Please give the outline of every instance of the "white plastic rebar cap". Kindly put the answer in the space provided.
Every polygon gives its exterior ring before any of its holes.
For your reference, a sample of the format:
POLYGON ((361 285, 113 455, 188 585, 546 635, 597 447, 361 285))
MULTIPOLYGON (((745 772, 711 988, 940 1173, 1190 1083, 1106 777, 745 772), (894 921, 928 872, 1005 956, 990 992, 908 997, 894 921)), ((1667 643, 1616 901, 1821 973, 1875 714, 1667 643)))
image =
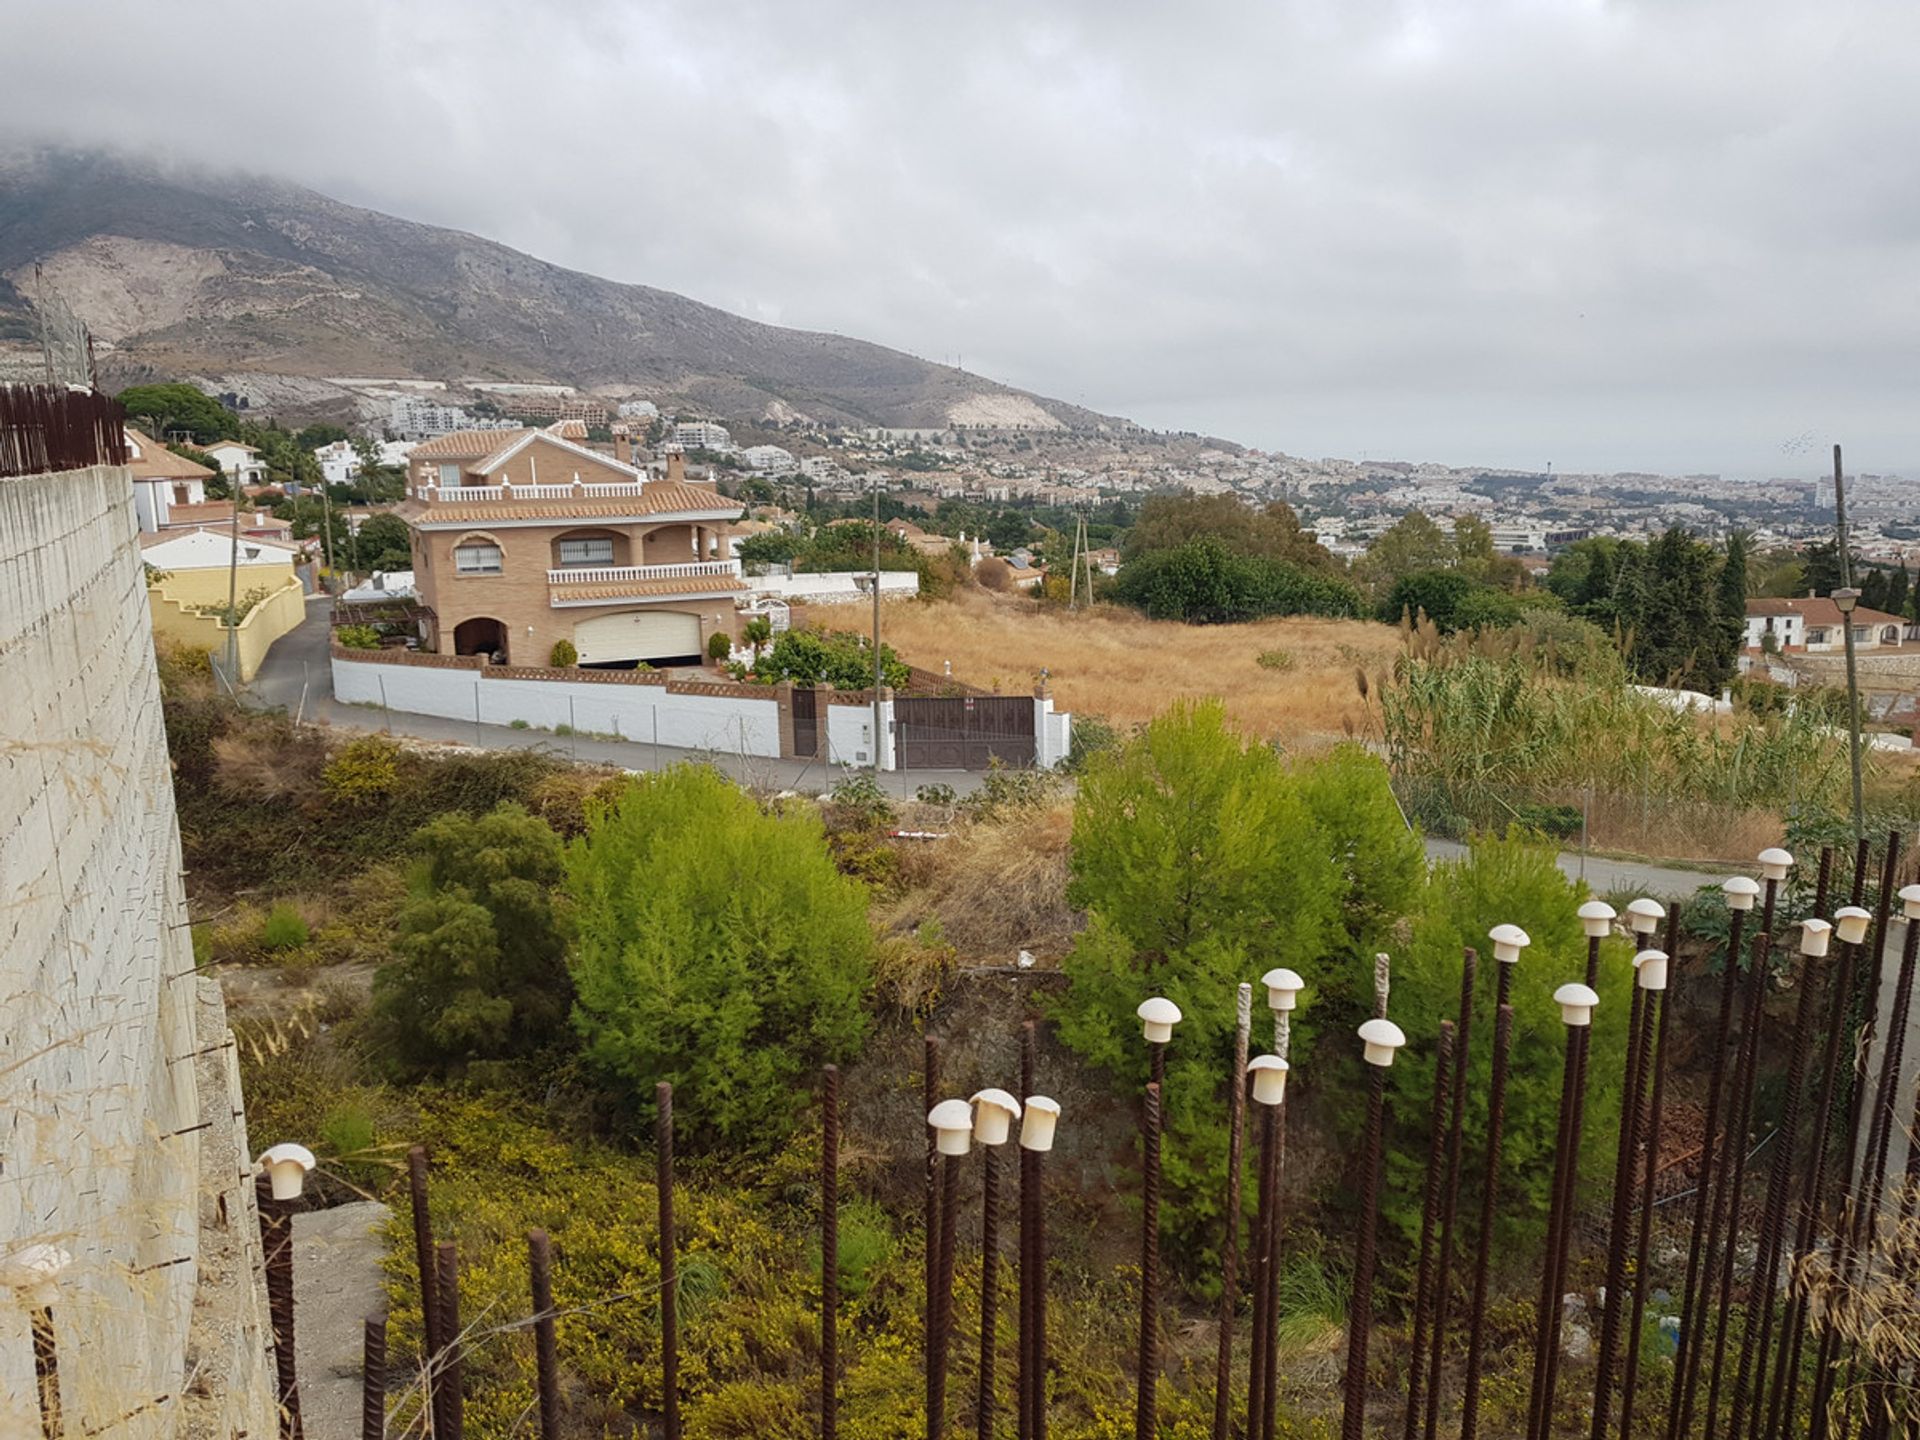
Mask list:
POLYGON ((1669 955, 1660 949, 1644 949, 1634 955, 1632 962, 1635 968, 1637 986, 1643 990, 1664 991, 1667 987, 1669 955))
POLYGON ((1834 929, 1836 937, 1844 944, 1858 944, 1864 940, 1872 918, 1871 913, 1863 907, 1848 905, 1839 908, 1834 915, 1834 929))
POLYGON ((31 1305, 44 1307, 53 1304, 56 1282, 72 1263, 72 1254, 61 1246, 34 1242, 0 1259, 0 1285, 15 1291, 31 1305))
POLYGON ((1818 917, 1806 917, 1800 923, 1802 933, 1798 948, 1802 955, 1811 958, 1819 958, 1827 955, 1831 938, 1835 927, 1827 921, 1818 917))
POLYGON ((1044 1153, 1051 1150, 1061 1108, 1055 1100, 1041 1095, 1034 1095, 1027 1098, 1022 1115, 1022 1125, 1018 1142, 1021 1148, 1038 1153, 1044 1153))
POLYGON ((973 1138, 983 1145, 994 1146, 1005 1143, 1010 1136, 1012 1121, 1021 1115, 1021 1104, 1009 1093, 999 1088, 987 1088, 972 1096, 973 1114, 973 1138))
POLYGON ((1592 899, 1582 904, 1577 911, 1585 934, 1588 938, 1600 938, 1607 935, 1616 916, 1614 908, 1602 900, 1592 899))
POLYGON ((939 1153, 949 1155, 965 1155, 969 1151, 973 1124, 972 1109, 968 1102, 956 1098, 940 1102, 928 1114, 928 1124, 936 1133, 936 1148, 939 1153))
POLYGON ((1516 924, 1500 924, 1489 930, 1489 938, 1494 941, 1496 961, 1511 964, 1519 960, 1521 950, 1531 944, 1530 936, 1516 924))
POLYGON ((1920 920, 1920 884, 1913 884, 1902 888, 1898 893, 1902 902, 1904 917, 1910 921, 1920 920))
POLYGON ((1289 1063, 1278 1055, 1260 1054, 1249 1061, 1247 1069, 1252 1078, 1253 1098, 1257 1104, 1276 1106, 1283 1103, 1289 1070, 1289 1063))
POLYGON ((1761 892, 1761 885, 1750 877, 1737 875, 1728 878, 1721 887, 1726 902, 1730 910, 1751 911, 1761 892))
POLYGON ((1358 1029, 1358 1034, 1363 1043, 1363 1059, 1369 1064, 1379 1067, 1392 1066, 1395 1051, 1405 1045, 1406 1037, 1398 1025, 1387 1019, 1377 1017, 1364 1022, 1358 1029))
POLYGON ((1635 934, 1643 936, 1652 934, 1657 930, 1666 913, 1659 903, 1647 897, 1638 897, 1627 905, 1628 924, 1635 934))
POLYGON ((269 1176, 272 1196, 277 1200, 297 1199, 303 1191, 305 1175, 315 1167, 315 1156, 305 1147, 292 1143, 281 1143, 270 1148, 259 1157, 258 1163, 269 1176))
POLYGON ((1298 994, 1305 989, 1305 981, 1293 970, 1284 967, 1272 969, 1262 976, 1261 983, 1266 988, 1268 1004, 1273 1011, 1290 1011, 1296 1008, 1298 994))
POLYGON ((1554 992, 1553 999, 1561 1007, 1563 1023, 1571 1027, 1588 1026, 1591 1022, 1592 1014, 1599 1002, 1599 996, 1593 989, 1580 982, 1571 982, 1561 986, 1554 992))
POLYGON ((1761 852, 1757 858, 1761 867, 1763 879, 1774 881, 1783 881, 1795 862, 1790 852, 1778 847, 1769 847, 1761 852))
POLYGON ((1172 1000, 1162 997, 1153 997, 1141 1003, 1136 1012, 1137 1016, 1143 1023, 1144 1038, 1150 1043, 1167 1043, 1171 1038, 1173 1028, 1183 1017, 1179 1008, 1172 1000))

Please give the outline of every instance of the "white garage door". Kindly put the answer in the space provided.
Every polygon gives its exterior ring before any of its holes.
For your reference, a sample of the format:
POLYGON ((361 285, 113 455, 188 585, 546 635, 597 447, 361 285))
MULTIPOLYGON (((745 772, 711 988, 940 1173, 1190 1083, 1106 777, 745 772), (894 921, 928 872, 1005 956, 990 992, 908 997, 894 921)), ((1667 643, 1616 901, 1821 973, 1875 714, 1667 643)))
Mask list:
POLYGON ((580 621, 575 625, 574 640, 580 664, 605 664, 700 655, 701 651, 700 621, 696 614, 659 610, 644 610, 602 616, 580 621))

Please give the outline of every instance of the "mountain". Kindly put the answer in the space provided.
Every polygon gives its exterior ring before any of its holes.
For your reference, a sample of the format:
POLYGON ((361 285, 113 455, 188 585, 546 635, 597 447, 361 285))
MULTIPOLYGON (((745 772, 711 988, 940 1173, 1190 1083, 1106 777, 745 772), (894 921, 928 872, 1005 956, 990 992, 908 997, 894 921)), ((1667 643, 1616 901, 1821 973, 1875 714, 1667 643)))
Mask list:
POLYGON ((105 154, 45 150, 0 155, 0 347, 12 342, 16 362, 36 333, 36 284, 59 295, 92 331, 104 383, 187 376, 284 408, 311 408, 348 397, 326 377, 464 379, 567 384, 750 421, 800 416, 846 423, 910 427, 967 423, 1086 428, 1127 423, 854 338, 764 325, 661 289, 613 282, 556 266, 482 238, 361 209, 280 181, 167 167, 105 154))

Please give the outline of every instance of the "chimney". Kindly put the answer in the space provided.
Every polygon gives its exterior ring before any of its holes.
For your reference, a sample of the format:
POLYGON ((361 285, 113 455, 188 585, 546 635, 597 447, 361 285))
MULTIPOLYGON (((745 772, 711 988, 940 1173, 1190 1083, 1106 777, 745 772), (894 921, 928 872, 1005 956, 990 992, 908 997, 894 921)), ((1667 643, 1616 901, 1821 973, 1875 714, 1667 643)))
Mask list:
POLYGON ((668 452, 666 459, 666 480, 675 483, 684 483, 686 479, 683 453, 676 449, 668 452))

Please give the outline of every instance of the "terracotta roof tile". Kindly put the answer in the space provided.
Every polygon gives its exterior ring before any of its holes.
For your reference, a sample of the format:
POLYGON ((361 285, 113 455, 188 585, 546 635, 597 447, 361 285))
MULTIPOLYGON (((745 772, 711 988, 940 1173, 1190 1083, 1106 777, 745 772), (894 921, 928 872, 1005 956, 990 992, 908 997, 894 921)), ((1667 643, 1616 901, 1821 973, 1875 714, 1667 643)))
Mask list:
POLYGON ((172 452, 162 443, 129 428, 126 433, 130 457, 129 468, 134 480, 211 479, 217 472, 172 452))
MULTIPOLYGON (((1841 623, 1841 613, 1836 603, 1829 597, 1799 597, 1781 598, 1764 597, 1747 600, 1746 615, 1759 617, 1797 614, 1809 624, 1835 626, 1841 623)), ((1857 625, 1907 624, 1904 618, 1873 609, 1858 606, 1853 613, 1853 623, 1857 625)))
POLYGON ((411 523, 487 523, 512 520, 551 519, 556 520, 613 519, 693 512, 723 512, 736 519, 742 511, 739 504, 705 487, 661 481, 647 482, 639 498, 584 497, 565 500, 515 501, 498 500, 480 503, 407 501, 395 512, 411 523))
POLYGON ((593 584, 551 584, 555 597, 571 601, 595 600, 614 601, 653 596, 670 596, 728 590, 744 591, 745 587, 737 576, 729 575, 695 576, 640 581, 593 584))
POLYGON ((417 444, 409 453, 408 460, 441 460, 480 459, 518 440, 530 432, 524 428, 456 431, 417 444))

